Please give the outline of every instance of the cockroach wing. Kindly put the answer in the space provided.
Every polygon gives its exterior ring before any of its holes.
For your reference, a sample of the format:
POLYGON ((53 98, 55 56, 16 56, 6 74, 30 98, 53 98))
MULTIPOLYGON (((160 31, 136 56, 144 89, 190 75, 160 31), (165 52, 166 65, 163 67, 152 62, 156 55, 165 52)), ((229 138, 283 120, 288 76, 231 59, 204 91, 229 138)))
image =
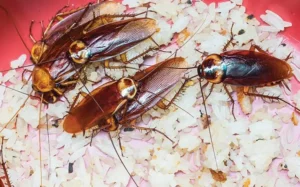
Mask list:
POLYGON ((119 21, 107 24, 103 26, 89 32, 87 37, 82 38, 86 44, 87 43, 88 49, 90 50, 91 62, 96 61, 102 61, 116 56, 126 52, 141 42, 151 37, 156 31, 156 21, 152 19, 148 18, 135 18, 127 20, 119 21))
POLYGON ((116 10, 112 8, 118 4, 115 2, 105 1, 107 2, 103 2, 92 4, 90 4, 84 7, 71 11, 68 13, 61 13, 64 15, 59 15, 57 16, 62 17, 61 20, 53 24, 50 28, 45 34, 44 38, 43 39, 46 43, 48 45, 52 45, 56 40, 60 38, 64 35, 71 29, 76 30, 77 27, 82 25, 86 25, 88 23, 92 23, 95 19, 103 14, 109 15, 107 13, 109 12, 110 15, 114 15, 114 14, 118 13, 113 11, 116 10))
POLYGON ((288 63, 282 60, 276 58, 270 55, 263 53, 254 51, 242 50, 237 50, 235 51, 231 51, 221 54, 223 62, 225 66, 225 72, 224 83, 229 84, 247 86, 265 86, 271 84, 277 83, 292 76, 292 69, 288 63))
POLYGON ((63 122, 63 127, 66 132, 71 133, 77 133, 90 128, 97 125, 102 125, 96 123, 100 121, 107 119, 112 116, 113 113, 120 105, 124 100, 120 94, 117 85, 117 81, 113 81, 103 85, 92 91, 90 95, 88 95, 75 106, 71 109, 69 113, 65 118, 63 122), (95 99, 97 102, 96 104, 95 99), (100 110, 99 105, 101 108, 100 110))
POLYGON ((143 73, 144 75, 140 73, 133 77, 138 82, 139 86, 138 93, 136 99, 129 103, 128 109, 124 113, 116 115, 117 118, 121 124, 132 120, 136 118, 152 108, 154 106, 169 92, 171 91, 178 81, 182 78, 182 74, 187 70, 187 63, 184 58, 179 57, 173 58, 162 62, 152 67, 147 68, 143 73))
POLYGON ((54 60, 58 58, 62 51, 68 51, 70 44, 75 40, 81 39, 84 35, 84 31, 88 31, 89 29, 98 28, 106 24, 102 21, 102 16, 98 17, 103 13, 107 16, 103 18, 109 19, 105 21, 109 21, 111 22, 114 20, 111 18, 105 18, 109 15, 113 15, 117 13, 113 11, 112 7, 116 6, 118 4, 114 2, 106 1, 108 2, 103 2, 90 5, 75 11, 69 14, 60 21, 51 26, 49 30, 45 34, 43 41, 49 47, 42 55, 40 59, 41 62, 54 60))

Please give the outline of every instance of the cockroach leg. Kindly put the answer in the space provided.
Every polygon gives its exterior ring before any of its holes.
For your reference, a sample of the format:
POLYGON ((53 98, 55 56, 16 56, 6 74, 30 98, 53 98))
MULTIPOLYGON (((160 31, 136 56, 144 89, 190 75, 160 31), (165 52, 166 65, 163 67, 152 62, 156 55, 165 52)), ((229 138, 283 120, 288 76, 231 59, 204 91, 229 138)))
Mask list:
POLYGON ((86 97, 88 94, 84 92, 80 91, 80 93, 79 91, 75 97, 75 99, 74 99, 70 108, 71 111, 76 104, 78 100, 80 95, 84 97, 86 97))
POLYGON ((65 86, 74 85, 72 84, 77 84, 78 80, 70 80, 72 81, 68 81, 61 83, 60 84, 60 85, 65 86))
POLYGON ((36 41, 32 34, 32 27, 34 23, 34 20, 32 20, 30 24, 29 31, 29 36, 33 43, 36 43, 36 41))
POLYGON ((288 56, 284 59, 284 61, 288 61, 290 59, 294 57, 291 57, 292 53, 293 52, 290 52, 288 56))
POLYGON ((229 46, 230 44, 230 42, 231 44, 234 38, 233 31, 234 22, 231 27, 231 34, 230 32, 231 35, 229 40, 225 45, 223 49, 223 52, 225 52, 229 46))
POLYGON ((170 109, 169 108, 178 98, 181 95, 185 93, 187 87, 187 83, 191 80, 187 78, 186 78, 182 84, 179 89, 176 93, 171 99, 171 100, 168 101, 167 99, 163 98, 162 97, 161 101, 156 105, 160 108, 164 110, 170 109), (163 101, 167 101, 168 103, 167 105, 163 103, 163 101))
POLYGON ((62 95, 66 101, 67 101, 69 106, 71 106, 71 103, 65 95, 62 95))
POLYGON ((287 101, 283 99, 278 96, 273 96, 267 95, 256 93, 244 92, 244 94, 250 96, 255 97, 259 97, 267 99, 281 101, 292 107, 299 113, 300 113, 300 109, 294 105, 293 105, 287 101))
POLYGON ((121 151, 121 156, 124 157, 122 145, 121 141, 120 132, 119 130, 117 133, 118 140, 119 146, 119 147, 121 151))
POLYGON ((24 69, 22 73, 22 74, 21 78, 22 76, 22 81, 24 84, 22 87, 27 84, 30 79, 32 75, 32 71, 27 69, 24 69), (30 72, 30 75, 28 79, 26 79, 24 78, 25 74, 25 73, 29 72, 30 72))
POLYGON ((91 147, 92 145, 92 141, 95 136, 102 130, 98 128, 95 129, 93 129, 92 132, 90 144, 91 147))
POLYGON ((42 33, 42 41, 44 38, 45 29, 44 25, 43 21, 44 20, 40 21, 42 33))
POLYGON ((205 101, 208 99, 212 92, 214 88, 214 85, 216 84, 212 84, 210 88, 209 94, 205 97, 205 101))
MULTIPOLYGON (((148 93, 156 95, 157 97, 161 99, 166 101, 167 102, 169 103, 172 102, 167 99, 165 99, 165 98, 155 94, 155 93, 149 91, 143 90, 144 92, 148 92, 148 93)), ((173 102, 172 104, 183 111, 189 115, 194 118, 194 116, 184 109, 177 105, 173 102)))
MULTIPOLYGON (((95 20, 96 16, 94 10, 93 13, 93 18, 91 22, 85 27, 87 28, 84 28, 82 32, 83 34, 87 34, 88 30, 92 27, 95 22, 95 20)), ((104 23, 102 19, 101 18, 102 23, 104 23)))
MULTIPOLYGON (((60 16, 64 15, 64 13, 61 13, 63 10, 69 7, 69 5, 65 5, 64 7, 58 10, 56 14, 50 21, 46 29, 45 30, 44 35, 46 34, 51 27, 53 23, 55 20, 56 18, 59 22, 60 21, 64 18, 60 16)), ((68 14, 73 12, 71 11, 69 12, 68 13, 68 14)), ((74 11, 76 11, 75 9, 74 11)))
POLYGON ((200 52, 198 53, 202 54, 203 57, 205 57, 209 55, 208 53, 204 51, 205 52, 201 52, 199 49, 195 49, 195 51, 200 52))
POLYGON ((235 104, 234 100, 229 92, 228 87, 227 89, 226 84, 223 84, 223 86, 225 90, 231 101, 232 105, 232 111, 231 111, 235 121, 236 121, 236 118, 234 112, 234 104, 235 104))
POLYGON ((269 55, 267 52, 257 45, 253 44, 252 44, 249 50, 251 51, 255 51, 255 49, 262 53, 269 55))
POLYGON ((171 141, 173 145, 175 142, 164 133, 160 131, 155 128, 140 127, 136 126, 131 126, 132 128, 143 131, 147 131, 146 135, 147 134, 150 132, 156 132, 162 135, 170 141, 171 141))
POLYGON ((150 48, 148 49, 142 53, 128 60, 127 59, 126 53, 125 55, 124 53, 125 59, 123 56, 123 58, 122 57, 123 53, 121 56, 121 59, 124 64, 127 64, 142 57, 146 55, 150 52, 157 49, 153 48, 150 48), (123 59, 124 58, 124 62, 123 59))
POLYGON ((290 88, 285 81, 282 81, 279 83, 289 91, 291 92, 291 89, 290 88))

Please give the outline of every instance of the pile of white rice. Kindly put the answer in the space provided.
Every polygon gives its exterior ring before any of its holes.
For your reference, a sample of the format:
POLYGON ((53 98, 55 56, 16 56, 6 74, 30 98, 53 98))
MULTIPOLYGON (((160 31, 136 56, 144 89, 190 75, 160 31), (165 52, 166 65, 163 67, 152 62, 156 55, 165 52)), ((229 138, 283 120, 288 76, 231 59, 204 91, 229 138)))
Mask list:
MULTIPOLYGON (((300 184, 300 148, 297 142, 299 138, 298 115, 293 113, 293 108, 280 103, 273 103, 259 99, 243 98, 241 107, 235 102, 236 122, 231 113, 230 100, 222 85, 215 85, 214 89, 207 101, 207 107, 211 122, 210 126, 212 137, 210 137, 208 128, 204 128, 204 123, 198 110, 204 111, 198 81, 189 83, 184 93, 175 102, 181 109, 173 105, 166 111, 155 108, 145 114, 137 120, 138 124, 159 129, 177 143, 173 144, 159 133, 147 133, 138 131, 128 132, 121 132, 122 149, 124 154, 123 161, 137 183, 141 186, 180 186, 184 187, 195 186, 288 186, 300 184), (226 182, 218 182, 212 176, 210 170, 221 170, 226 176, 226 182), (215 161, 211 138, 213 142, 216 159, 215 161), (186 110, 191 116, 182 110, 186 110)), ((15 186, 39 186, 41 169, 43 175, 42 182, 44 186, 135 186, 117 156, 106 133, 102 132, 96 136, 90 146, 90 131, 84 136, 80 133, 75 136, 64 132, 60 123, 57 128, 52 126, 57 118, 63 118, 68 110, 68 103, 63 101, 49 105, 47 109, 43 104, 42 118, 39 125, 39 110, 40 104, 38 100, 30 99, 18 114, 0 134, 5 139, 3 151, 11 182, 15 186), (42 169, 40 165, 39 138, 38 124, 41 132, 42 156, 42 169), (46 114, 48 115, 49 133, 49 143, 46 125, 46 114), (72 173, 68 173, 69 163, 74 163, 72 173)), ((278 58, 283 59, 294 50, 278 33, 293 25, 268 9, 261 19, 265 22, 262 26, 258 21, 245 13, 246 8, 242 4, 242 0, 234 0, 217 4, 213 3, 208 5, 201 1, 192 5, 183 0, 165 0, 150 3, 150 9, 158 13, 149 13, 148 17, 156 19, 160 32, 153 37, 158 44, 168 46, 163 50, 174 51, 192 36, 191 40, 178 51, 177 56, 185 57, 191 67, 205 58, 202 53, 196 52, 195 48, 202 52, 210 53, 221 53, 224 46, 230 38, 230 29, 233 23, 234 45, 230 44, 228 49, 250 49, 251 41, 278 58)), ((0 112, 0 123, 2 127, 9 121, 28 96, 0 86, 1 105, 0 112)), ((24 87, 21 78, 21 73, 13 70, 0 77, 2 82, 15 89, 27 93, 31 92, 31 80, 24 87)), ((256 89, 259 93, 279 95, 300 107, 300 92, 294 95, 287 89, 284 90, 278 86, 256 89)), ((128 12, 143 12, 147 8, 139 6, 152 0, 124 0, 118 7, 121 14, 129 6, 128 12)), ((94 64, 86 71, 90 80, 97 81, 103 77, 103 68, 95 69, 98 64, 94 64)), ((117 79, 123 76, 134 75, 135 71, 131 69, 125 70, 107 70, 107 73, 117 79)), ((300 80, 299 61, 300 57, 293 53, 293 58, 288 61, 293 67, 296 79, 300 80)), ((150 42, 144 42, 130 52, 133 57, 154 44, 150 42)), ((21 54, 20 58, 11 62, 11 68, 22 66, 26 60, 26 56, 21 54)), ((74 90, 67 93, 66 97, 71 101, 82 85, 78 85, 74 90)), ((158 62, 170 57, 170 53, 161 53, 154 59, 158 62)), ((140 59, 127 66, 137 67, 144 61, 140 59)), ((235 101, 237 101, 236 88, 229 88, 235 101)), ((114 142, 120 154, 116 133, 112 133, 114 142)), ((86 87, 91 90, 96 87, 87 82, 86 87)), ((204 90, 205 94, 209 94, 210 83, 204 90)), ((188 72, 190 77, 196 74, 194 70, 188 72)))

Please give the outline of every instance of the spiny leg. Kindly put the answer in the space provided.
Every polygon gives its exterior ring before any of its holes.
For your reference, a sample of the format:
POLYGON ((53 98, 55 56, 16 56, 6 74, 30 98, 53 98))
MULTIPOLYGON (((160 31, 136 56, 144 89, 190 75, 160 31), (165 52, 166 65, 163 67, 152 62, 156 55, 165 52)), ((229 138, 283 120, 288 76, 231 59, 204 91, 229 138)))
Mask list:
POLYGON ((251 51, 255 51, 255 49, 262 53, 269 55, 268 53, 259 46, 254 44, 252 44, 249 50, 251 51))
POLYGON ((109 131, 115 131, 117 129, 116 120, 115 121, 114 117, 111 117, 103 121, 99 122, 98 127, 98 128, 92 130, 92 134, 90 143, 90 147, 92 144, 92 140, 99 132, 103 130, 111 132, 109 131))
POLYGON ((121 156, 124 157, 122 146, 120 134, 121 132, 121 131, 120 129, 117 133, 118 141, 121 152, 121 156))
POLYGON ((136 126, 134 125, 130 125, 132 126, 128 126, 134 129, 140 130, 143 131, 148 131, 147 134, 152 131, 152 132, 156 132, 160 134, 166 138, 174 144, 175 142, 164 133, 160 131, 155 128, 141 127, 136 126))
POLYGON ((84 97, 86 97, 88 94, 84 92, 80 91, 80 93, 79 91, 75 97, 75 99, 74 99, 72 104, 70 108, 70 110, 72 110, 76 104, 78 100, 80 95, 84 97))
POLYGON ((176 100, 179 96, 185 92, 187 85, 187 83, 191 80, 189 79, 185 79, 184 81, 176 93, 171 99, 169 102, 167 99, 163 98, 161 100, 157 106, 162 109, 165 110, 169 109, 169 108, 176 100), (163 100, 168 102, 168 103, 166 106, 163 102, 163 100))
POLYGON ((205 97, 205 101, 208 99, 212 92, 214 88, 214 85, 216 84, 212 84, 208 95, 205 97))
POLYGON ((234 118, 235 122, 236 120, 236 118, 234 112, 234 104, 235 104, 234 100, 231 95, 227 87, 226 88, 226 84, 223 84, 223 86, 225 90, 231 101, 232 105, 232 114, 234 118))
POLYGON ((292 56, 292 52, 290 52, 288 56, 284 59, 284 61, 288 61, 289 59, 294 58, 292 56))
POLYGON ((36 41, 33 35, 32 34, 32 28, 34 21, 35 20, 32 20, 29 28, 29 36, 33 43, 36 43, 36 41))
POLYGON ((44 36, 48 31, 51 27, 53 23, 55 20, 56 19, 59 21, 63 19, 63 18, 60 17, 61 12, 66 8, 70 6, 67 5, 57 11, 56 15, 51 19, 49 23, 42 36, 44 36))
POLYGON ((230 44, 230 42, 231 44, 234 38, 233 31, 234 22, 231 27, 231 35, 229 40, 225 45, 223 49, 223 51, 226 51, 230 44))
POLYGON ((22 82, 25 84, 21 87, 23 88, 28 82, 32 76, 32 73, 33 71, 25 69, 22 73, 22 77, 21 75, 22 78, 22 82), (29 72, 30 72, 30 75, 27 80, 25 77, 24 79, 25 73, 29 72))
POLYGON ((300 109, 294 105, 293 105, 287 101, 283 99, 278 96, 273 96, 267 95, 256 93, 254 93, 244 92, 245 95, 256 97, 259 97, 271 100, 276 100, 281 101, 292 107, 299 113, 300 113, 300 109))

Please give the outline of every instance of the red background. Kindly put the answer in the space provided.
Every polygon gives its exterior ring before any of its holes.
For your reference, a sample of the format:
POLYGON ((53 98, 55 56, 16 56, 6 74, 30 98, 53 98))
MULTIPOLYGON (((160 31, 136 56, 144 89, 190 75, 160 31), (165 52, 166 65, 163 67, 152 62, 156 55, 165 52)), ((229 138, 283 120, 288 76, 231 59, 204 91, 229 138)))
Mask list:
MULTIPOLYGON (((31 19, 36 21, 36 22, 33 28, 35 37, 37 40, 40 38, 41 28, 38 22, 43 20, 45 26, 51 18, 59 9, 68 4, 70 5, 74 4, 76 7, 87 4, 90 0, 14 0, 2 0, 0 4, 6 8, 11 14, 12 20, 13 18, 26 44, 30 47, 33 45, 29 37, 29 27, 31 19)), ((287 29, 284 33, 284 35, 292 39, 293 43, 298 45, 297 40, 300 40, 300 20, 299 22, 300 13, 299 9, 300 5, 300 0, 261 0, 258 2, 254 0, 244 0, 243 5, 247 7, 247 12, 250 14, 254 14, 257 18, 268 9, 278 13, 285 20, 293 23, 293 27, 287 29)), ((19 38, 10 20, 0 8, 0 36, 1 46, 0 44, 1 58, 0 69, 8 68, 10 61, 17 58, 23 53, 29 54, 19 38)), ((219 2, 222 0, 205 0, 206 3, 215 2, 219 2)))

